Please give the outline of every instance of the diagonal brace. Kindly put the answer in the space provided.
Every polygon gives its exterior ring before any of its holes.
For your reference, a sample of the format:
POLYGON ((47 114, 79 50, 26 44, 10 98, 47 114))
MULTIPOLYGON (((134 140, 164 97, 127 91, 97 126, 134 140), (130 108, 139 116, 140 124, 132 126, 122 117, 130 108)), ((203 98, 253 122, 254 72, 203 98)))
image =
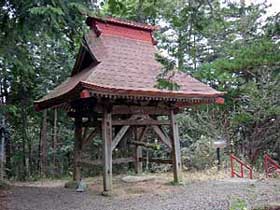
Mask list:
POLYGON ((121 140, 128 130, 130 126, 126 125, 128 126, 123 126, 114 138, 112 142, 112 148, 111 146, 112 151, 113 151, 121 140))
POLYGON ((161 141, 165 144, 171 149, 172 147, 171 141, 170 139, 158 125, 153 125, 151 126, 155 132, 159 137, 161 141))

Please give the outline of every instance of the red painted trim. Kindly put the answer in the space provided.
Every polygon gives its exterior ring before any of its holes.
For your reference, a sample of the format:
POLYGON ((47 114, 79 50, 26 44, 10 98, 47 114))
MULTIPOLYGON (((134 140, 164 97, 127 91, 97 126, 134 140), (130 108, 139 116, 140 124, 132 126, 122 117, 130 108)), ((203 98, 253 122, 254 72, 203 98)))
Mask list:
POLYGON ((85 89, 81 91, 80 94, 80 98, 89 98, 90 96, 90 94, 88 90, 86 89, 85 89))
POLYGON ((122 37, 144 41, 152 43, 154 46, 157 42, 153 39, 152 34, 153 30, 155 30, 155 27, 153 26, 143 24, 134 22, 113 19, 108 18, 103 20, 104 19, 94 18, 88 18, 86 22, 95 33, 98 38, 101 34, 113 35, 117 36, 122 37))
POLYGON ((148 42, 153 43, 153 39, 152 36, 151 31, 144 30, 136 28, 137 29, 133 28, 127 26, 117 25, 109 23, 99 22, 94 20, 91 26, 92 29, 98 37, 101 33, 107 35, 113 35, 121 37, 124 37, 132 39, 144 41, 148 42))
POLYGON ((109 87, 106 87, 83 81, 79 83, 85 88, 91 89, 95 91, 99 91, 105 93, 103 94, 119 95, 136 96, 159 97, 157 98, 165 97, 170 98, 174 97, 179 99, 180 97, 185 98, 193 98, 197 97, 198 99, 203 98, 212 98, 217 97, 223 95, 223 93, 208 94, 186 93, 182 92, 178 92, 163 90, 143 90, 125 89, 109 87))
POLYGON ((152 31, 160 29, 158 28, 160 27, 146 24, 133 21, 125 20, 116 18, 108 17, 101 18, 95 17, 88 17, 86 21, 86 23, 90 26, 92 26, 92 21, 94 21, 106 23, 110 23, 116 25, 124 26, 132 28, 145 30, 152 31))
POLYGON ((215 99, 215 103, 218 104, 224 104, 225 100, 223 99, 225 98, 219 97, 215 99))
POLYGON ((271 175, 275 172, 280 174, 280 167, 277 163, 277 162, 272 159, 268 154, 265 154, 264 157, 264 165, 266 176, 267 178, 273 176, 271 175))
POLYGON ((232 154, 230 155, 231 169, 231 177, 235 177, 236 176, 242 178, 244 178, 244 168, 245 168, 249 171, 248 174, 250 179, 254 178, 253 177, 252 171, 252 167, 245 163, 241 160, 232 154), (236 172, 234 166, 234 162, 237 162, 239 164, 240 168, 240 174, 236 172))

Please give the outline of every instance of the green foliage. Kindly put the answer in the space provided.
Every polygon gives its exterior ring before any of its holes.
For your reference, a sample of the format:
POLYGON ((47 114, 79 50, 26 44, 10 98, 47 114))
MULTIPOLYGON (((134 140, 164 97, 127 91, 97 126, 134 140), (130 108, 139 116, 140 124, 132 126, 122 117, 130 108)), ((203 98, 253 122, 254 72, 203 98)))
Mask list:
POLYGON ((63 16, 64 14, 64 13, 61 8, 54 7, 49 5, 45 6, 43 6, 35 7, 28 10, 32 13, 30 14, 39 15, 59 15, 63 16))
POLYGON ((248 208, 245 200, 241 199, 237 199, 233 202, 232 203, 230 207, 230 210, 248 210, 248 208))
MULTIPOLYGON (((22 179, 29 178, 36 175, 38 167, 39 147, 41 119, 42 115, 34 110, 33 105, 33 101, 39 98, 70 75, 71 70, 74 62, 74 57, 79 47, 81 38, 85 30, 84 18, 81 13, 81 9, 86 9, 87 2, 75 1, 19 1, 7 0, 9 1, 2 1, 0 9, 1 29, 0 39, 2 43, 0 47, 0 102, 5 104, 0 106, 0 113, 4 113, 8 121, 11 137, 8 143, 10 145, 7 150, 9 156, 7 160, 8 171, 8 175, 22 179)), ((59 147, 57 153, 64 157, 71 152, 71 148, 73 137, 71 130, 67 126, 67 121, 62 114, 59 121, 63 121, 61 131, 64 135, 61 140, 65 141, 65 148, 59 147), (65 135, 64 130, 67 130, 68 135, 65 135), (71 136, 69 141, 68 136, 71 136)), ((61 166, 61 168, 69 168, 68 167, 61 166)), ((52 118, 48 121, 52 122, 52 118)))
POLYGON ((215 163, 216 158, 215 153, 216 155, 213 143, 214 140, 202 135, 199 139, 195 141, 187 147, 183 147, 182 152, 182 157, 184 164, 187 168, 193 168, 199 170, 207 169, 213 167, 215 163))
POLYGON ((134 20, 141 22, 148 22, 155 23, 155 20, 157 16, 159 8, 162 8, 162 4, 169 1, 161 0, 162 1, 151 0, 153 1, 140 0, 109 0, 104 2, 101 12, 102 15, 107 15, 115 17, 127 19, 134 20))

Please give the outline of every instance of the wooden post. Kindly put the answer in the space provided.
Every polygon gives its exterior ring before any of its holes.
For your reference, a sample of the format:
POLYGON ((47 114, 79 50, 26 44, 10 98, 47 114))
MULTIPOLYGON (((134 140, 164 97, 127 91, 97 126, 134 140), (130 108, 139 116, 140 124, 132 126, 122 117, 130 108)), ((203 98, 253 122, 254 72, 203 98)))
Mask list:
MULTIPOLYGON (((135 173, 137 174, 141 174, 142 172, 142 161, 140 160, 142 157, 142 147, 139 145, 135 145, 135 173)), ((135 140, 138 141, 142 141, 141 136, 141 132, 140 134, 141 129, 137 128, 135 128, 135 140)), ((144 132, 144 131, 145 130, 141 131, 144 132)))
POLYGON ((171 128, 171 135, 172 153, 173 167, 174 181, 175 183, 179 183, 182 182, 182 172, 181 174, 182 168, 181 159, 180 144, 179 137, 178 126, 176 122, 175 113, 174 115, 174 110, 171 110, 170 114, 171 128))
POLYGON ((81 168, 80 164, 82 148, 82 118, 80 117, 76 117, 75 120, 75 135, 74 152, 74 158, 73 163, 74 161, 73 168, 73 181, 79 182, 81 178, 81 168))
POLYGON ((102 128, 103 148, 103 183, 104 191, 103 193, 104 195, 112 190, 112 122, 111 113, 106 109, 104 109, 102 124, 102 128))

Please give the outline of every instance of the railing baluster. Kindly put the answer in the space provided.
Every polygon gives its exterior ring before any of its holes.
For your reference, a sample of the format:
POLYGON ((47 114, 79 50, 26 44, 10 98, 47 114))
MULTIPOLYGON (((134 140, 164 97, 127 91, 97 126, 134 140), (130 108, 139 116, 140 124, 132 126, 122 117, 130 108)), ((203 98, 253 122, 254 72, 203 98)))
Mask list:
POLYGON ((277 171, 275 172, 280 174, 280 166, 267 154, 265 154, 264 157, 264 164, 266 176, 267 178, 271 176, 274 171, 277 171), (273 170, 271 171, 270 172, 270 167, 273 170))
POLYGON ((231 176, 234 177, 235 175, 241 178, 244 178, 244 166, 247 170, 248 168, 249 174, 249 178, 252 179, 252 168, 236 157, 232 154, 230 155, 231 167, 231 176), (234 161, 236 161, 240 166, 240 174, 237 174, 234 170, 234 161))

